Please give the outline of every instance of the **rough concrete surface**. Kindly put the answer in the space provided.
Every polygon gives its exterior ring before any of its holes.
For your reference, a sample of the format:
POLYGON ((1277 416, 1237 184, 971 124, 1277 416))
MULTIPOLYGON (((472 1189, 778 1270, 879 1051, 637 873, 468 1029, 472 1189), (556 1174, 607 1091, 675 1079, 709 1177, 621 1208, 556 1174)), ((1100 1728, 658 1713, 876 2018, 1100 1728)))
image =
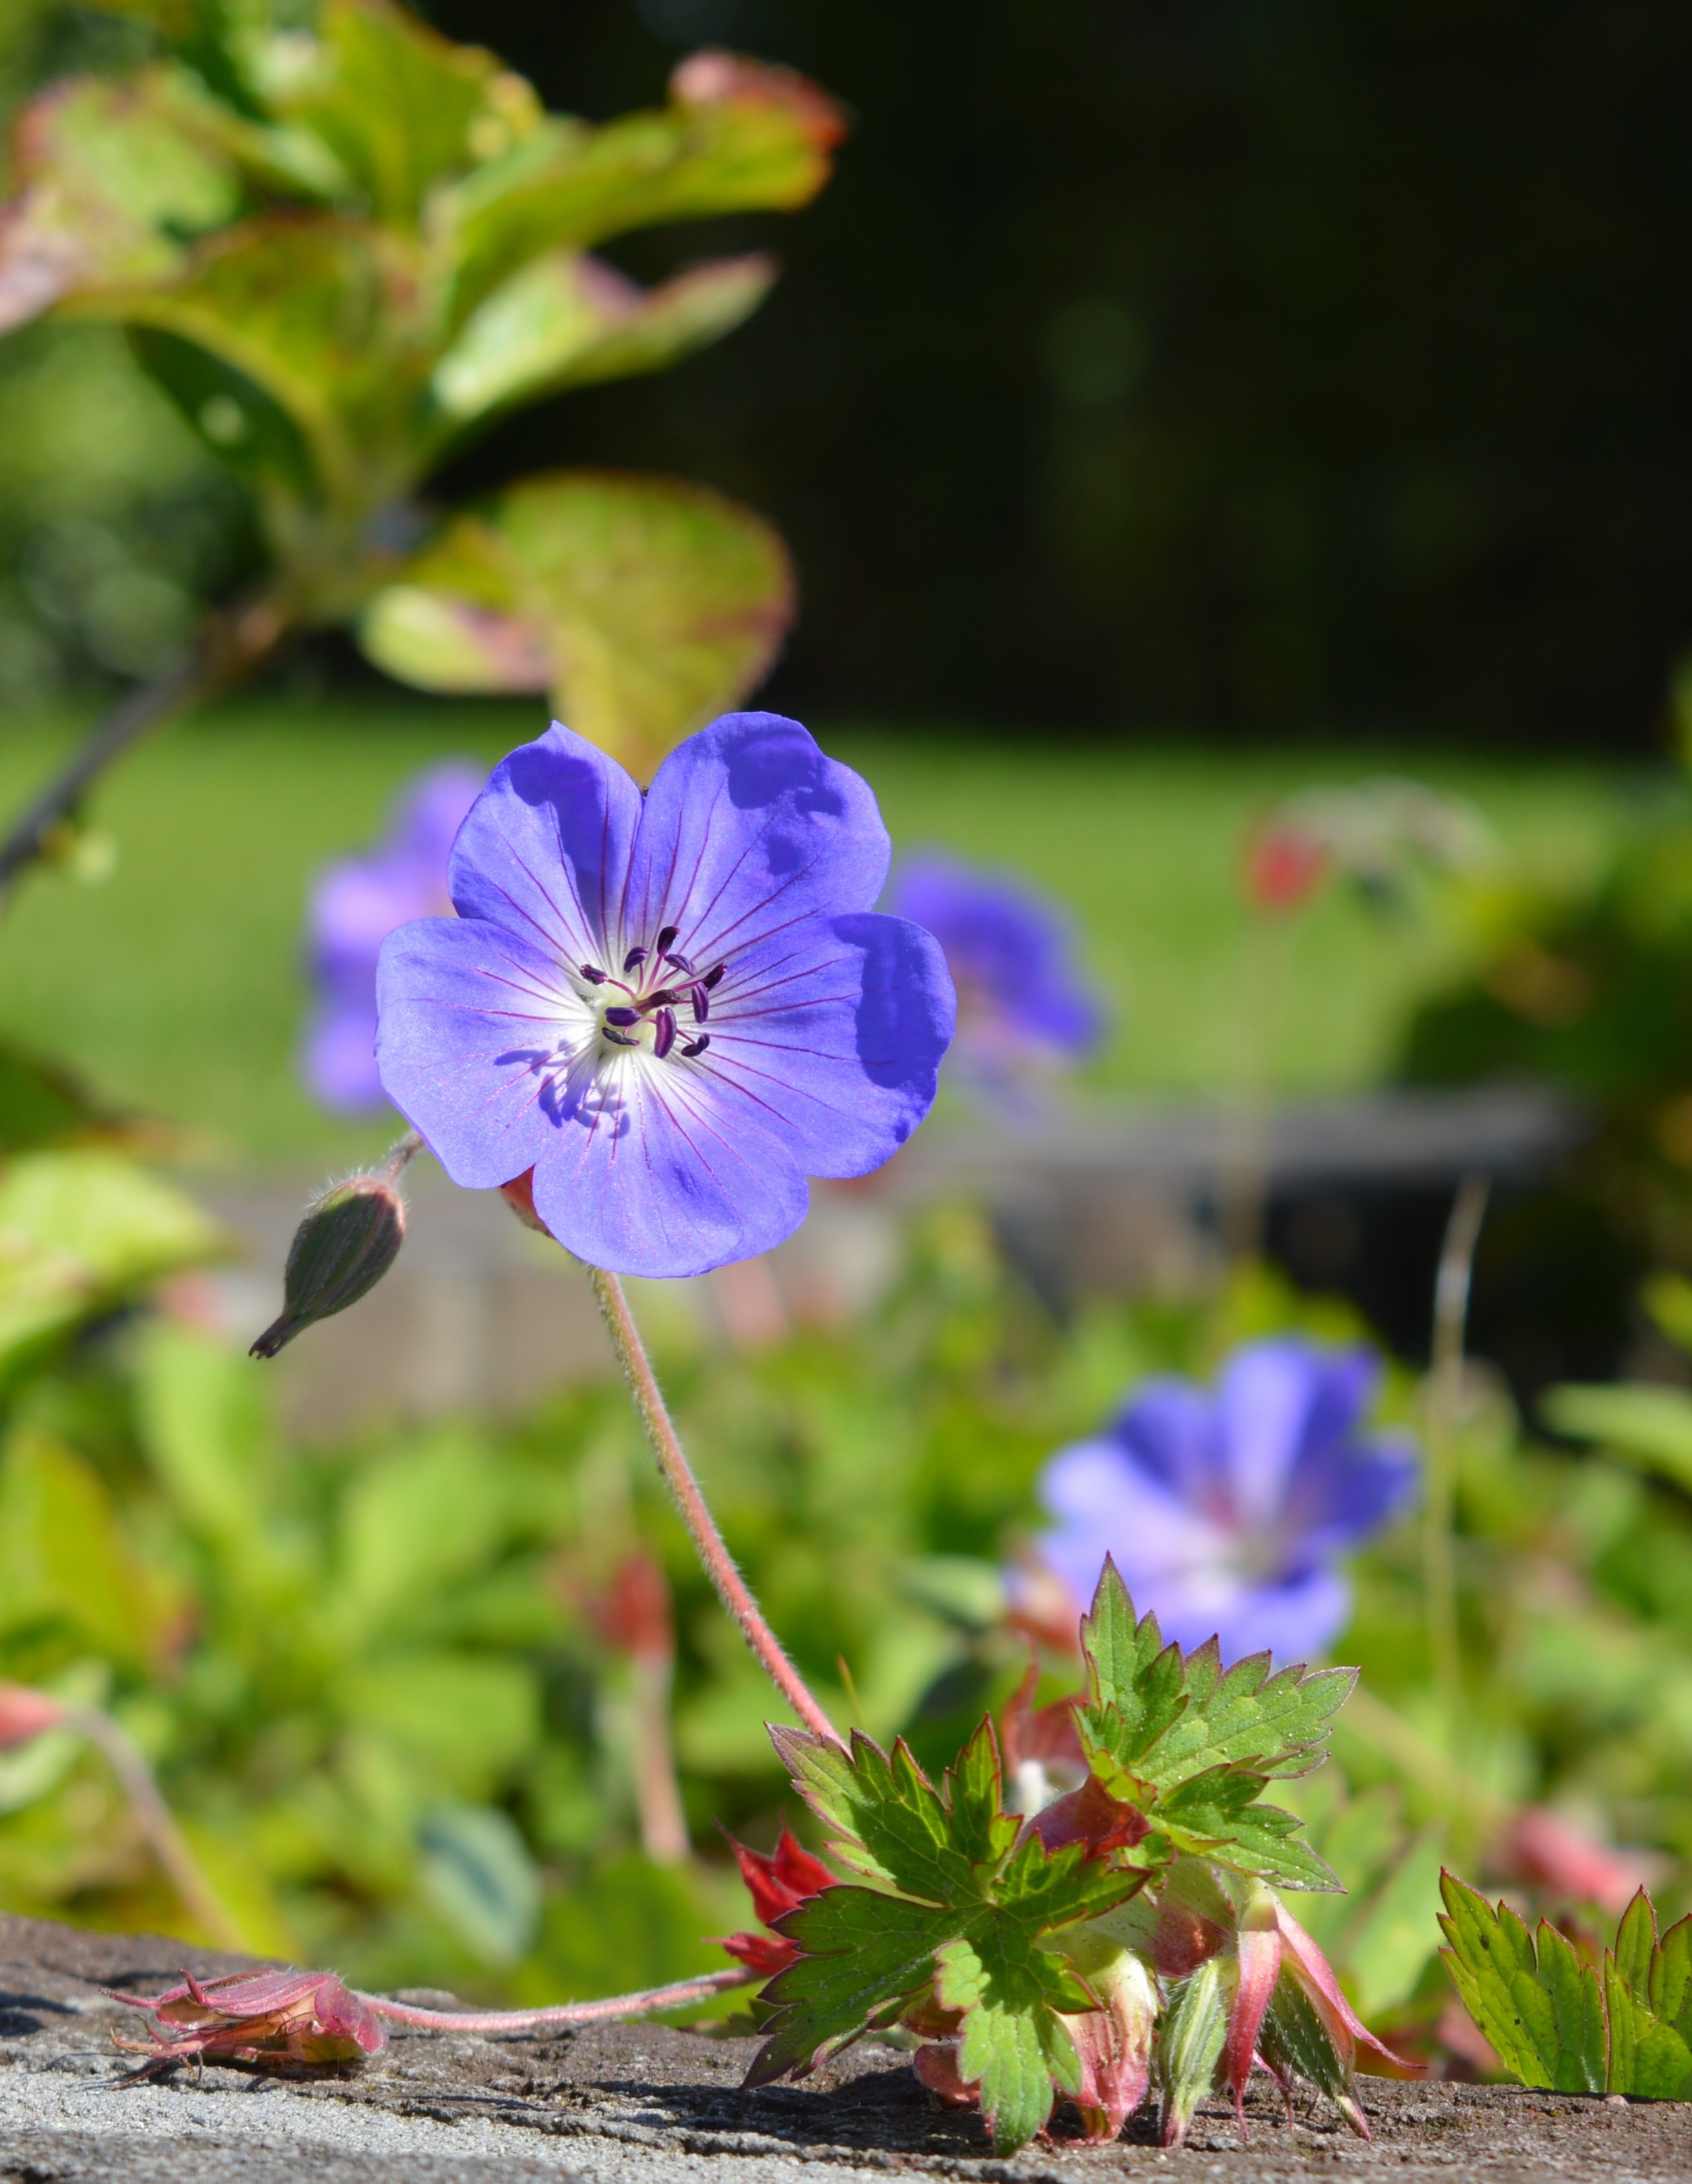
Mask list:
POLYGON ((753 2043, 645 2025, 544 2037, 497 2040, 397 2032, 385 2054, 355 2072, 301 2081, 217 2065, 126 2085, 112 2031, 138 2022, 98 1992, 106 1983, 155 1992, 187 1965, 204 1975, 242 1964, 160 1939, 98 1936, 45 1922, 0 1917, 0 2184, 821 2184, 905 2170, 1002 2184, 1108 2184, 1125 2176, 1237 2180, 1361 2177, 1608 2180, 1692 2177, 1692 2104, 1622 2104, 1500 2087, 1362 2081, 1375 2141, 1361 2144, 1325 2109, 1287 2120, 1276 2100, 1254 2093, 1248 2146, 1221 2103, 1203 2109, 1185 2150, 1165 2154, 1140 2133, 1107 2148, 1085 2149, 1058 2135, 1008 2163, 992 2159, 977 2116, 944 2109, 919 2086, 897 2051, 866 2045, 801 2086, 739 2091, 753 2043))

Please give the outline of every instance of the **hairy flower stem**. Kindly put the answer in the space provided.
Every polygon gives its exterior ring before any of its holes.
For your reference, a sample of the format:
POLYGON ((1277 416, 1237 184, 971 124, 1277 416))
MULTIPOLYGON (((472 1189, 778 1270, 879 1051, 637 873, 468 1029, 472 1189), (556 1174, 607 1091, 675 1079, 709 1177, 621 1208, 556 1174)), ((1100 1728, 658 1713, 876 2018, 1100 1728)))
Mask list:
POLYGON ((145 733, 190 705, 243 682, 275 649, 288 629, 288 618, 274 595, 262 592, 210 620, 189 655, 177 667, 129 693, 109 712, 0 839, 0 905, 3 905, 21 872, 53 851, 85 794, 102 773, 145 733))
POLYGON ((581 2003, 508 2012, 477 2013, 440 2012, 357 1992, 355 1997, 374 2014, 388 2021, 433 2031, 490 2033, 528 2031, 550 2026, 567 2027, 645 2017, 706 2000, 720 1993, 757 1983, 767 1975, 739 1966, 651 1990, 581 2003))
POLYGON ((733 1561, 680 1444, 618 1277, 590 1266, 586 1270, 617 1359, 662 1473, 720 1599, 759 1662, 793 1711, 812 1733, 838 1746, 844 1741, 785 1652, 733 1561))
POLYGON ((1461 1402, 1465 1339, 1474 1258, 1491 1186, 1487 1178, 1471 1173, 1459 1186, 1447 1225, 1437 1273, 1427 1419, 1427 1480, 1422 1541, 1427 1627, 1435 1678, 1448 1724, 1454 1731, 1460 1715, 1461 1664, 1454 1546, 1456 1441, 1461 1402))
POLYGON ((149 1847, 193 1919, 221 1947, 239 1950, 247 1946, 244 1936, 214 1892, 159 1789, 143 1755, 114 1718, 96 1708, 69 1707, 64 1710, 63 1725, 98 1749, 116 1777, 149 1847))

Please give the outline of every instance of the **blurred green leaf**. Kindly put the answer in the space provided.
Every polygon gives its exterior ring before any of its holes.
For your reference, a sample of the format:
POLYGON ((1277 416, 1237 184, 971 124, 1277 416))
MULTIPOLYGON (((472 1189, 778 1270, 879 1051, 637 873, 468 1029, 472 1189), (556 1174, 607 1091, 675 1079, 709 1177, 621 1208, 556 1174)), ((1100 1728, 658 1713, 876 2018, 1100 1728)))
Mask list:
POLYGON ((533 1678, 522 1664, 506 1658, 419 1652, 386 1658, 372 1663, 347 1661, 340 1688, 340 1702, 347 1718, 379 1734, 435 1774, 442 1782, 468 1796, 487 1795, 533 1744, 539 1730, 539 1702, 533 1678))
POLYGON ((1425 1830, 1404 1849, 1381 1889, 1351 1932, 1345 1958, 1357 2007, 1366 2020, 1401 2006, 1413 1993, 1437 1944, 1443 1836, 1435 1830, 1425 1830))
POLYGON ((1572 1438, 1592 1440, 1624 1459, 1692 1490, 1692 1395, 1682 1390, 1643 1384, 1593 1385, 1567 1384, 1549 1390, 1542 1401, 1542 1414, 1553 1429, 1572 1438))
POLYGON ((459 517, 366 611, 359 632, 366 653, 388 672, 427 689, 448 691, 553 689, 560 717, 643 774, 682 736, 733 704, 766 670, 792 617, 792 577, 778 534, 753 513, 707 490, 669 481, 580 471, 545 475, 511 488, 483 514, 459 517))
POLYGON ((286 413, 310 450, 320 488, 332 502, 384 498, 383 463, 394 466, 388 493, 405 481, 394 416, 405 416, 407 394, 427 371, 407 299, 410 273, 379 231, 354 219, 260 215, 206 242, 179 276, 163 285, 113 289, 75 304, 76 312, 156 330, 196 344, 261 388, 286 413))
POLYGON ((584 248, 634 227, 741 210, 798 208, 812 198, 829 177, 830 152, 843 131, 839 110, 816 88, 789 71, 718 55, 699 55, 677 70, 666 109, 623 118, 595 130, 556 116, 461 183, 439 205, 440 227, 456 264, 455 320, 460 320, 515 270, 545 250, 584 248))
POLYGON ((0 1373, 14 1367, 37 1344, 111 1306, 158 1277, 217 1256, 223 1239, 209 1220, 187 1197, 115 1153, 90 1150, 24 1154, 0 1173, 0 1373))
POLYGON ((1680 1347, 1692 1351, 1692 1283, 1684 1275, 1665 1270, 1650 1277, 1642 1285, 1641 1301, 1659 1328, 1680 1347))
POLYGON ((432 187, 508 142, 512 120, 536 105, 526 86, 505 74, 496 57, 483 49, 448 41, 407 11, 379 0, 327 0, 314 37, 296 30, 278 33, 249 61, 274 111, 309 129, 326 144, 381 220, 415 222, 432 187))
POLYGON ((600 260, 584 254, 545 252, 522 268, 481 304, 434 370, 431 390, 445 416, 457 426, 575 384, 656 371, 731 331, 757 307, 775 278, 774 262, 763 253, 695 267, 656 287, 644 291, 600 260))
POLYGON ((355 1652, 380 1633, 438 1612, 440 1596, 484 1566, 502 1530, 504 1497, 486 1448, 449 1431, 429 1441, 405 1443, 355 1480, 343 1504, 333 1594, 325 1608, 338 1643, 355 1652))
POLYGON ((8 1040, 0 1039, 0 1155, 14 1155, 81 1139, 122 1136, 125 1127, 73 1073, 34 1056, 8 1040))
POLYGON ((1538 1946, 1520 1916, 1502 1903, 1494 1910, 1474 1891, 1448 1874, 1441 1878, 1445 1909, 1439 1920, 1449 1945, 1441 1951, 1463 2003, 1507 2070, 1524 2084, 1568 2092, 1600 2092, 1605 2089, 1605 2025, 1597 1977, 1591 1966, 1581 1963, 1566 1936, 1543 1919, 1538 1928, 1538 1946))
POLYGON ((142 70, 128 82, 92 77, 70 78, 36 98, 22 115, 16 138, 14 171, 20 191, 0 220, 0 330, 19 324, 63 298, 168 278, 185 263, 185 238, 220 226, 233 215, 241 198, 232 159, 183 127, 172 70, 142 70))
POLYGON ((280 1542, 274 1529, 275 1440, 265 1390, 245 1357, 209 1336, 167 1321, 151 1327, 141 1349, 136 1391, 139 1432, 154 1474, 187 1524, 221 1549, 244 1582, 273 1564, 280 1542))
POLYGON ((176 1594, 139 1560, 123 1533, 109 1492, 87 1461, 53 1436, 25 1429, 14 1432, 0 1462, 0 1623, 13 1631, 42 1622, 62 1623, 103 1658, 143 1673, 154 1665, 176 1604, 176 1594))
POLYGON ((418 1831, 422 1883, 426 1895, 481 1961, 495 1967, 512 1964, 527 1953, 534 1941, 541 1904, 539 1877, 521 1835, 506 1814, 489 1807, 444 1805, 426 1814, 418 1831))
POLYGON ((665 1983, 723 1966, 722 1953, 702 1936, 733 1924, 737 1909, 708 1894, 704 1877, 688 1867, 657 1866, 637 1852, 604 1856, 586 1872, 578 1887, 548 1897, 534 1955, 515 1982, 519 1999, 539 2003, 599 1997, 665 1983))

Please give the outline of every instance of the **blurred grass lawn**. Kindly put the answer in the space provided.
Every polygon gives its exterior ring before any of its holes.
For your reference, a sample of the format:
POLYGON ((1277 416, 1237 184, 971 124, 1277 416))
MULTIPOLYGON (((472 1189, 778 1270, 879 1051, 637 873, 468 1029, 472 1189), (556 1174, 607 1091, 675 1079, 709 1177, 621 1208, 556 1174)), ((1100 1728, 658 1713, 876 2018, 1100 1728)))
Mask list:
MULTIPOLYGON (((532 704, 447 704, 340 693, 323 699, 254 700, 181 726, 136 753, 98 794, 91 819, 116 843, 116 868, 102 885, 82 884, 56 871, 26 881, 0 935, 0 1031, 71 1061, 108 1094, 193 1128, 214 1156, 291 1165, 361 1157, 391 1134, 388 1123, 350 1128, 318 1114, 298 1085, 293 1055, 307 994, 300 966, 301 910, 315 866, 373 838, 394 788, 417 766, 455 751, 491 761, 543 724, 532 704)), ((1337 747, 1254 754, 1179 745, 1068 744, 1045 733, 1027 741, 824 724, 818 739, 870 778, 899 848, 941 844, 966 856, 1020 867, 1069 905, 1115 1014, 1113 1036, 1087 1079, 1097 1091, 1159 1094, 1212 1091, 1231 1082, 1238 1065, 1246 922, 1233 885, 1237 844, 1248 818, 1299 783, 1401 770, 1473 798, 1509 844, 1544 868, 1580 871, 1595 861, 1623 805, 1627 777, 1597 766, 1511 765, 1337 747)), ((1335 897, 1298 922, 1274 1045, 1276 1081, 1289 1091, 1364 1084, 1388 1063, 1406 1006, 1456 961, 1461 942, 1414 920, 1383 920, 1349 897, 1335 897)), ((69 742, 69 726, 0 723, 0 812, 15 809, 69 742)))

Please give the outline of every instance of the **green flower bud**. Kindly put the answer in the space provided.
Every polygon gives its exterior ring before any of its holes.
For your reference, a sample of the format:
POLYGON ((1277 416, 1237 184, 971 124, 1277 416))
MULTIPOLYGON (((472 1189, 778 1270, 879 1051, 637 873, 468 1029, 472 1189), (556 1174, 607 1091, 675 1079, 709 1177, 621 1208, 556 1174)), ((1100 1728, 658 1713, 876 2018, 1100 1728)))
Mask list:
POLYGON ((293 1240, 284 1271, 284 1312, 252 1344, 251 1356, 271 1358, 309 1325, 342 1312, 364 1296, 388 1271, 399 1252, 405 1234, 405 1211, 404 1200, 389 1174, 359 1174, 332 1188, 310 1206, 293 1240))

